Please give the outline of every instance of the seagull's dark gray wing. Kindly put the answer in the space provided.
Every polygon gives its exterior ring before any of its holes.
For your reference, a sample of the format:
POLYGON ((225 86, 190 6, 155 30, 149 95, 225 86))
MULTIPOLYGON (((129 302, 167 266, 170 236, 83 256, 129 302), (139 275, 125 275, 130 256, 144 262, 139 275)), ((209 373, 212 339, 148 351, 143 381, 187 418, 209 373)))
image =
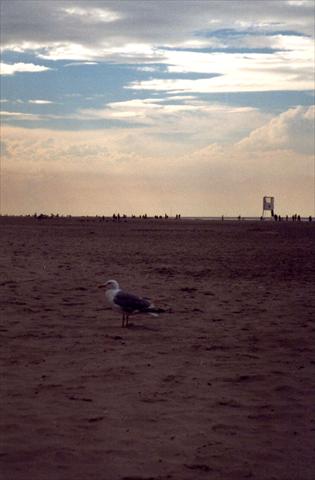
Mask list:
POLYGON ((121 291, 119 291, 114 298, 114 303, 127 313, 131 313, 135 311, 145 312, 151 305, 151 303, 149 300, 139 297, 138 296, 121 291))

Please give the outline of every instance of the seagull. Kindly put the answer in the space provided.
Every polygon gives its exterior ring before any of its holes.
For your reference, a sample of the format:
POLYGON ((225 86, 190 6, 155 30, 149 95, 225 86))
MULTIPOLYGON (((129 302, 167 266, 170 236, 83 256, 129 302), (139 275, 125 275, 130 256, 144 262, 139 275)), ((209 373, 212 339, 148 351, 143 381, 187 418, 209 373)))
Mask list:
POLYGON ((143 298, 133 294, 125 292, 121 290, 117 281, 115 280, 109 280, 103 284, 99 285, 99 288, 105 288, 106 290, 105 294, 107 299, 111 305, 113 309, 122 311, 122 327, 127 327, 128 325, 129 317, 131 314, 142 313, 148 314, 152 316, 158 316, 158 313, 164 312, 164 310, 160 308, 156 308, 150 301, 148 298, 143 298))

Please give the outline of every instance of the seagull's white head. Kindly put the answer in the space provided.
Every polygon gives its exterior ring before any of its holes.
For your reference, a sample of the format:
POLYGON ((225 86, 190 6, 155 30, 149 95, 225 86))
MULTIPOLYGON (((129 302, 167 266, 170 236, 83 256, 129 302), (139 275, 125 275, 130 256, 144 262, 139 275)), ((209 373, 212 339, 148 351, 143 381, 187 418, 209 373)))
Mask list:
POLYGON ((119 285, 117 281, 115 280, 109 280, 103 284, 100 285, 99 288, 104 288, 108 290, 117 290, 119 289, 119 285))

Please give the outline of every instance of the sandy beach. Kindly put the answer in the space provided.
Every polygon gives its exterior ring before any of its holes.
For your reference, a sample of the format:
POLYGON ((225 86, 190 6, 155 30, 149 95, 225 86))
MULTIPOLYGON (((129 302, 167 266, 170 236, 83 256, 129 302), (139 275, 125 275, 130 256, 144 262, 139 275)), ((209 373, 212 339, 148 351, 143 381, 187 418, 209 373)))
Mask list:
POLYGON ((228 222, 157 220, 102 221, 98 219, 45 219, 1 217, 0 221, 1 307, 1 417, 0 480, 246 480, 313 480, 315 468, 314 370, 315 316, 314 282, 315 278, 315 222, 228 222), (135 315, 129 328, 122 329, 120 315, 110 309, 98 284, 112 278, 118 280, 123 289, 151 298, 156 305, 169 311, 156 318, 135 315))

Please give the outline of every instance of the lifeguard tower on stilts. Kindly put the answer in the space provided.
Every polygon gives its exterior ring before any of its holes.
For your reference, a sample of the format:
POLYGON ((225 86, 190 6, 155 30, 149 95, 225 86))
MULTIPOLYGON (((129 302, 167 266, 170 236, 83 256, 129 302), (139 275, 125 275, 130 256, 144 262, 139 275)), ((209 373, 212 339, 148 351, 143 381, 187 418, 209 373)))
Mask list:
POLYGON ((268 217, 266 218, 273 218, 274 216, 274 197, 268 196, 264 196, 263 199, 263 208, 262 217, 264 220, 266 212, 270 212, 270 214, 266 216, 268 217))

